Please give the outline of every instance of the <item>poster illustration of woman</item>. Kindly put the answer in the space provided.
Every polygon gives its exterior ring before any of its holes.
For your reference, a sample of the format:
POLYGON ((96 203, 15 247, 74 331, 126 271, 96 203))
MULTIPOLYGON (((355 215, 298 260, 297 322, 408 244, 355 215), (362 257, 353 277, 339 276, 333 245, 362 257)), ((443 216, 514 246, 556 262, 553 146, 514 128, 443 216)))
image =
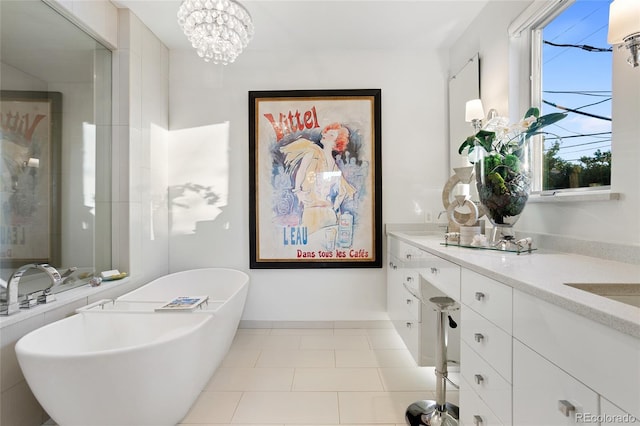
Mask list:
POLYGON ((59 204, 59 186, 54 178, 58 172, 61 131, 61 114, 62 94, 57 92, 4 91, 0 92, 0 150, 1 154, 0 169, 0 264, 4 267, 13 268, 26 263, 41 262, 56 262, 60 251, 55 249, 60 243, 51 237, 59 234, 59 222, 52 206, 59 204))
POLYGON ((335 96, 279 96, 258 97, 257 92, 250 92, 254 97, 252 144, 251 151, 253 162, 251 182, 255 185, 251 202, 252 230, 252 267, 311 267, 315 264, 333 267, 371 266, 379 261, 379 186, 377 182, 379 174, 373 165, 378 164, 379 148, 376 112, 376 96, 356 96, 346 92, 344 97, 335 96))

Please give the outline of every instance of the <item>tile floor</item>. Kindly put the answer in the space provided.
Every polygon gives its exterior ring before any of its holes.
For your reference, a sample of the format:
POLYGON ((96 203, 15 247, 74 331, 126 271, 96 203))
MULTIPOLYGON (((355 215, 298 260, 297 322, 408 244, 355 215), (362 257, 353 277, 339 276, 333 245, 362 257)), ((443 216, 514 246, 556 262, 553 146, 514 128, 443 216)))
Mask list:
MULTIPOLYGON (((394 329, 337 329, 239 329, 229 353, 185 418, 179 425, 276 425, 283 426, 306 425, 373 425, 380 426, 405 425, 404 414, 408 405, 420 399, 435 399, 435 377, 433 367, 418 367, 394 329)), ((448 401, 458 404, 457 391, 448 391, 448 401)), ((455 381, 455 372, 448 375, 455 381)))

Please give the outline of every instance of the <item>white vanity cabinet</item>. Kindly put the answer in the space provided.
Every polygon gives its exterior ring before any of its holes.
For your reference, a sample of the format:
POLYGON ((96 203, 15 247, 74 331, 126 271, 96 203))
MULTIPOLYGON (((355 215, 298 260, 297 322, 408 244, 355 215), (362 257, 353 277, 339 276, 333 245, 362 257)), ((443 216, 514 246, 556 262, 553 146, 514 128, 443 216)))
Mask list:
POLYGON ((514 340, 514 349, 513 353, 514 363, 513 406, 513 424, 521 426, 538 426, 542 424, 546 426, 559 426, 581 424, 580 418, 584 419, 588 416, 595 416, 599 413, 598 404, 598 395, 586 386, 517 340, 514 340))
MULTIPOLYGON (((461 303, 459 327, 460 333, 460 424, 477 426, 500 425, 504 426, 595 424, 607 425, 640 424, 640 338, 623 331, 629 316, 626 311, 618 315, 608 315, 599 305, 572 299, 553 274, 557 265, 574 264, 569 270, 576 271, 577 278, 590 280, 592 267, 595 277, 609 275, 611 264, 594 259, 590 261, 566 255, 559 257, 551 253, 533 258, 514 256, 512 265, 510 255, 442 248, 434 241, 419 239, 411 246, 409 238, 404 238, 414 261, 418 248, 424 249, 410 266, 412 277, 418 272, 423 299, 428 299, 424 291, 426 283, 435 291, 441 291, 461 303)), ((620 264, 624 281, 636 279, 636 267, 620 264)), ((423 309, 419 326, 426 329, 434 310, 423 309)), ((391 255, 406 260, 406 254, 397 243, 391 255)), ((389 281, 390 315, 392 317, 392 296, 398 287, 389 281)), ((425 339, 422 332, 412 338, 421 338, 433 349, 434 336, 425 339)), ((632 317, 630 327, 635 331, 636 320, 632 317)), ((455 339, 450 334, 449 348, 455 339)))
MULTIPOLYGON (((600 397, 600 410, 602 414, 599 419, 602 425, 612 426, 635 425, 640 425, 640 417, 634 416, 626 412, 604 398, 600 397)), ((582 419, 584 424, 591 421, 594 419, 585 417, 586 418, 582 419)))
POLYGON ((497 416, 483 401, 463 376, 460 380, 459 401, 460 399, 459 424, 462 426, 502 426, 504 425, 497 416))
MULTIPOLYGON (((459 266, 393 237, 388 237, 387 311, 391 321, 418 365, 435 365, 436 319, 435 307, 429 306, 429 298, 436 296, 449 296, 459 302, 460 270, 459 266), (426 301, 427 305, 423 305, 422 301, 426 301)), ((459 340, 458 329, 449 329, 449 359, 455 362, 459 362, 459 340)), ((451 316, 459 323, 459 312, 452 312, 451 316)))
POLYGON ((617 414, 624 413, 640 418, 640 340, 530 295, 514 289, 513 309, 514 315, 513 333, 514 339, 513 382, 514 404, 514 424, 531 424, 532 409, 528 408, 533 401, 539 401, 542 405, 534 408, 539 413, 549 413, 568 412, 568 417, 562 417, 550 425, 587 423, 585 416, 611 416, 607 410, 615 408, 617 414), (602 403, 598 412, 598 398, 608 403, 602 403), (563 392, 551 392, 557 388, 563 392))
POLYGON ((512 304, 512 288, 475 272, 463 268, 461 272, 461 297, 462 303, 461 324, 461 372, 463 379, 460 391, 460 410, 461 422, 466 425, 480 425, 484 426, 492 424, 512 425, 512 304))
POLYGON ((407 348, 418 363, 421 357, 420 346, 421 301, 415 296, 419 294, 419 274, 414 267, 418 265, 421 257, 424 252, 404 242, 394 238, 388 238, 388 247, 387 292, 387 311, 390 319, 407 348))

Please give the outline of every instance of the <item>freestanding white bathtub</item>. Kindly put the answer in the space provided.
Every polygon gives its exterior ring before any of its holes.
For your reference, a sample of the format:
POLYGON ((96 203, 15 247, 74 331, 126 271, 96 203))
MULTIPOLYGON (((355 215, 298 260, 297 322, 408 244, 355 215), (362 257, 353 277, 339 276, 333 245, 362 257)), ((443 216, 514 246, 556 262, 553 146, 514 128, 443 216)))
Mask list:
POLYGON ((184 417, 228 351, 238 326, 248 291, 249 276, 243 272, 221 268, 206 268, 175 273, 157 279, 119 298, 107 309, 89 309, 31 332, 20 339, 16 345, 17 357, 26 379, 35 396, 54 421, 62 426, 151 426, 174 425, 184 417), (185 312, 155 312, 154 308, 176 297, 208 295, 210 302, 201 309, 185 312))

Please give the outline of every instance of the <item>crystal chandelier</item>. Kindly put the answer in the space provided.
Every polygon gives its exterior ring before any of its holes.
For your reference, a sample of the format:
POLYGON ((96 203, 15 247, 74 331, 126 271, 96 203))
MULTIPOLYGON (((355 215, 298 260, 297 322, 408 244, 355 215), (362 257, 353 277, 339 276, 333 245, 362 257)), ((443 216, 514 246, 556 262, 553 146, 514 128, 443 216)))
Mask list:
POLYGON ((247 9, 234 0, 183 0, 177 14, 178 22, 183 31, 199 55, 207 62, 212 61, 217 64, 221 63, 225 65, 234 61, 248 44, 252 37, 254 32, 253 22, 247 9))

